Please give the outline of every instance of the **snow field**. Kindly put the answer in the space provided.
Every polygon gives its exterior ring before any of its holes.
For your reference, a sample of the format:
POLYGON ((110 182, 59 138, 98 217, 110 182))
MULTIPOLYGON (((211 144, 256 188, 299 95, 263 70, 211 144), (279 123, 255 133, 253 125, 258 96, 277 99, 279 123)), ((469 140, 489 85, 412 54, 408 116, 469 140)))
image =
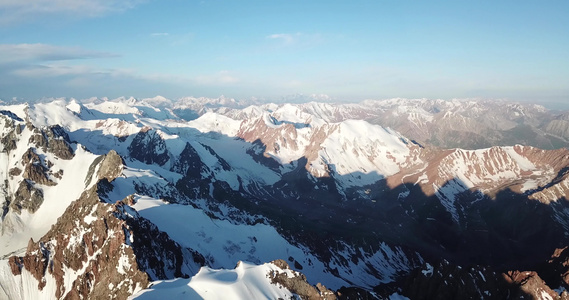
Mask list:
POLYGON ((261 265, 257 265, 245 262, 239 262, 235 269, 213 269, 204 267, 193 277, 189 279, 178 279, 166 281, 156 281, 151 288, 142 291, 131 298, 140 300, 161 298, 162 299, 272 299, 290 299, 294 294, 287 289, 271 283, 267 275, 272 272, 283 273, 291 270, 283 270, 270 263, 266 263, 261 265))
POLYGON ((168 233, 171 238, 182 245, 202 253, 212 267, 228 269, 234 267, 237 261, 248 261, 259 264, 279 259, 295 258, 303 267, 302 271, 312 283, 322 282, 331 288, 339 288, 347 283, 327 272, 326 273, 324 264, 311 254, 301 248, 292 245, 283 238, 273 227, 263 224, 250 225, 240 224, 234 224, 226 220, 218 220, 212 219, 201 210, 185 205, 167 204, 162 201, 146 197, 139 197, 134 207, 140 215, 157 225, 160 230, 168 233))

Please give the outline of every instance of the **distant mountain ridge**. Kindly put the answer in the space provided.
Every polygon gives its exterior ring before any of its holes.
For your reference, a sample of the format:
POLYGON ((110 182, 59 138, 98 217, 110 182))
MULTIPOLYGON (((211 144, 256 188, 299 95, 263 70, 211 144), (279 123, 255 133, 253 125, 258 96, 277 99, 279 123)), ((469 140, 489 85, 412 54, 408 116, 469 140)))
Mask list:
MULTIPOLYGON (((540 105, 528 103, 520 103, 503 100, 469 100, 409 99, 399 98, 380 100, 367 100, 357 103, 334 103, 333 99, 326 95, 293 95, 284 98, 279 102, 271 103, 261 99, 238 100, 222 96, 218 98, 194 97, 185 97, 173 100, 160 96, 140 99, 123 97, 114 99, 102 98, 94 98, 82 100, 83 104, 109 102, 156 108, 173 112, 176 116, 188 121, 193 120, 208 112, 214 112, 236 119, 243 119, 260 110, 273 110, 286 105, 291 105, 304 112, 318 117, 327 122, 338 122, 350 119, 365 120, 369 123, 392 128, 405 136, 418 142, 445 148, 479 149, 495 146, 511 146, 519 144, 546 149, 555 149, 569 146, 569 112, 565 111, 550 110, 540 105)), ((43 99, 42 102, 49 102, 56 99, 43 99)))

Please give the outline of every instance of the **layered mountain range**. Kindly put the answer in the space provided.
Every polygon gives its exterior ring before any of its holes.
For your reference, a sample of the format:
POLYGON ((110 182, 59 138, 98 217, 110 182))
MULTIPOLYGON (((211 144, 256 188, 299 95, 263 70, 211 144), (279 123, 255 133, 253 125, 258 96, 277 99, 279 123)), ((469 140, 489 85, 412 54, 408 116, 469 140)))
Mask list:
POLYGON ((350 104, 309 103, 291 104, 250 104, 229 99, 185 98, 175 101, 160 97, 139 100, 133 98, 74 100, 57 99, 40 103, 0 106, 0 143, 2 222, 0 226, 0 298, 17 299, 141 298, 146 299, 165 297, 214 298, 225 292, 239 298, 402 298, 420 299, 532 297, 547 299, 566 296, 569 235, 569 152, 566 148, 569 130, 566 113, 550 111, 540 106, 500 102, 391 99, 350 104))

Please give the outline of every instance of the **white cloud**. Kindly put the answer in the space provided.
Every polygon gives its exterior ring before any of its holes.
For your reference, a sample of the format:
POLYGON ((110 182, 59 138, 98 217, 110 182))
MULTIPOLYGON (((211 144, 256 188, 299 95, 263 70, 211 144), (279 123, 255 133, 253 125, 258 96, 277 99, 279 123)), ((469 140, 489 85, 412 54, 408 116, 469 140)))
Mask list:
MULTIPOLYGON (((129 77, 128 72, 123 70, 108 69, 104 69, 97 65, 79 64, 70 60, 84 60, 98 58, 103 58, 116 57, 117 55, 109 53, 90 50, 79 47, 65 47, 46 44, 0 44, 0 86, 0 90, 7 90, 11 85, 16 86, 28 85, 35 86, 59 86, 67 84, 78 86, 78 82, 83 82, 83 87, 88 82, 94 83, 103 78, 129 77)), ((20 87, 19 93, 25 93, 20 87)))
POLYGON ((80 65, 78 66, 72 66, 64 65, 53 64, 49 65, 35 65, 17 69, 12 72, 15 75, 26 77, 50 77, 72 75, 76 75, 97 74, 110 73, 99 70, 96 70, 89 66, 80 65))
POLYGON ((238 77, 230 71, 224 70, 216 73, 212 75, 205 75, 197 76, 194 80, 197 84, 202 85, 225 85, 234 84, 240 81, 238 77))
POLYGON ((119 11, 129 10, 144 0, 2 0, 0 3, 0 24, 8 24, 33 21, 42 16, 55 16, 64 15, 75 18, 96 17, 119 11))
POLYGON ((73 60, 78 59, 100 58, 117 57, 115 54, 84 49, 80 47, 64 47, 46 44, 0 44, 0 63, 15 62, 49 61, 73 60))
POLYGON ((269 35, 264 38, 275 41, 278 47, 288 48, 293 46, 296 48, 306 49, 321 45, 329 40, 336 39, 338 38, 335 36, 325 36, 319 33, 305 33, 299 32, 295 33, 278 33, 269 35))
POLYGON ((280 34, 271 34, 265 38, 279 40, 283 41, 283 43, 287 45, 291 44, 295 42, 295 38, 299 37, 302 34, 298 33, 294 34, 282 33, 278 33, 280 34))
POLYGON ((151 33, 152 38, 153 37, 168 36, 169 36, 169 33, 165 32, 160 32, 156 33, 151 33))

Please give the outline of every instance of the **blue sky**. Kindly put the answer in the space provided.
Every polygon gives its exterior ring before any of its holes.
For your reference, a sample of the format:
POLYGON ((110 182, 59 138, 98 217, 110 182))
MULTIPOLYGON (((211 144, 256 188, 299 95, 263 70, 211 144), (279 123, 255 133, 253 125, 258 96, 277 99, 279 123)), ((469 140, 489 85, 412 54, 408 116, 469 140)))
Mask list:
POLYGON ((274 99, 291 94, 326 94, 338 100, 382 99, 395 97, 418 98, 503 98, 557 105, 569 102, 569 1, 275 1, 89 0, 0 0, 0 99, 16 97, 30 100, 43 97, 112 97, 124 96, 147 97, 158 95, 173 98, 192 96, 248 98, 253 97, 274 99))

